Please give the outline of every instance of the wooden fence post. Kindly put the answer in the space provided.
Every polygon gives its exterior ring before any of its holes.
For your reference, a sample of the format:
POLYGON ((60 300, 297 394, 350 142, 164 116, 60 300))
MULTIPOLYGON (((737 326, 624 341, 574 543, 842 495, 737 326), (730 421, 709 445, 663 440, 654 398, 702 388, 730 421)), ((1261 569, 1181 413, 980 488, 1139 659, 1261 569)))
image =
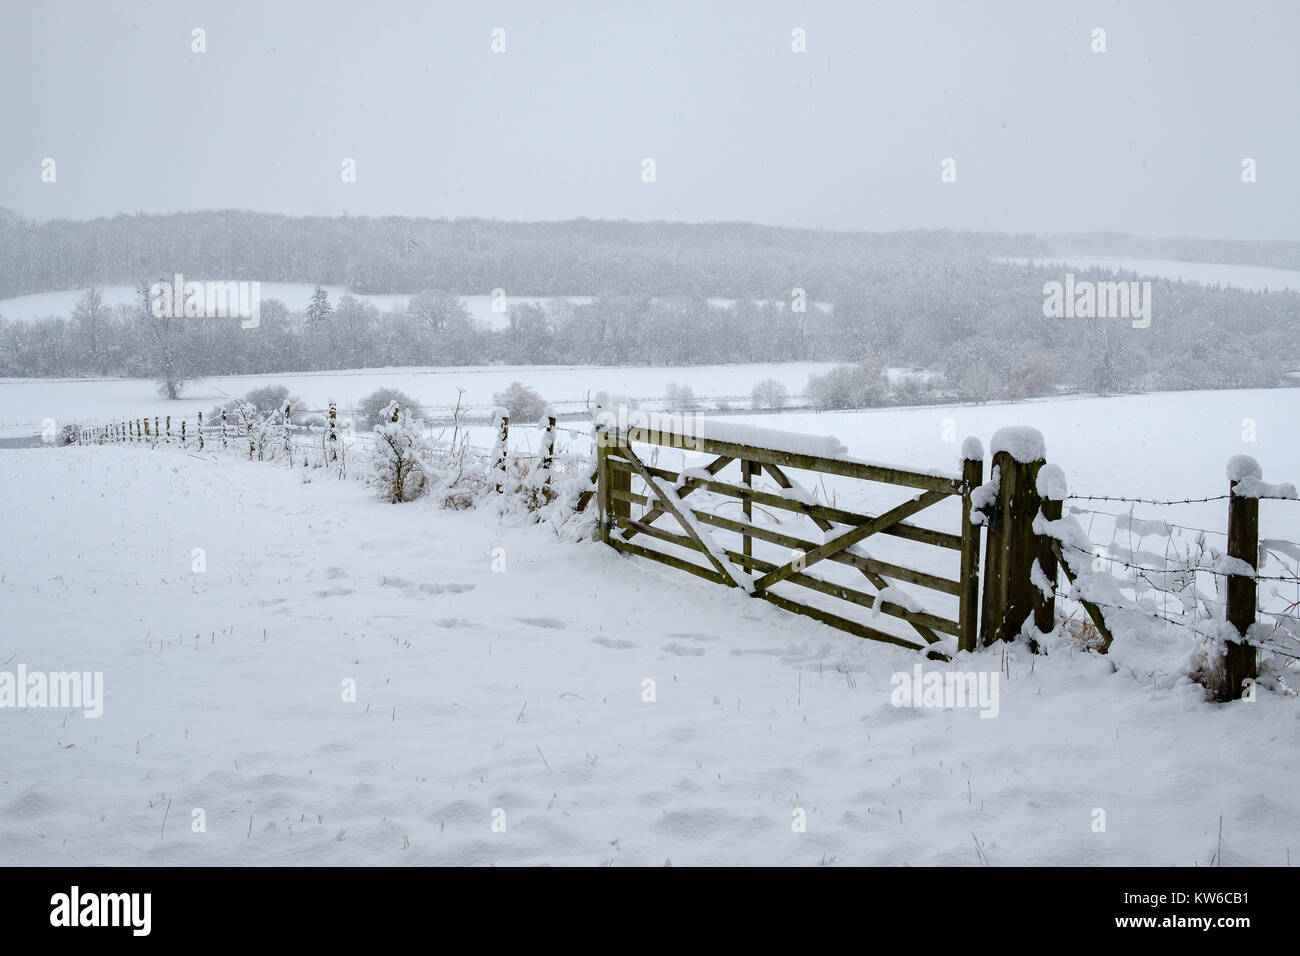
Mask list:
POLYGON ((291 434, 291 406, 287 403, 284 410, 283 427, 283 449, 290 465, 292 465, 291 434))
POLYGON ((204 449, 203 422, 202 412, 198 411, 197 414, 198 423, 197 427, 198 437, 198 444, 200 452, 204 449))
POLYGON ((1242 640, 1226 640, 1223 686, 1218 689, 1218 700, 1240 699, 1246 693, 1246 689, 1258 676, 1257 649, 1247 643, 1248 630, 1255 621, 1257 586, 1253 572, 1257 570, 1259 503, 1258 497, 1238 493, 1239 482, 1246 480, 1259 481, 1262 477, 1260 466, 1252 457, 1241 455, 1230 458, 1227 468, 1229 483, 1228 530, 1227 552, 1230 557, 1244 562, 1253 570, 1251 575, 1233 573, 1228 576, 1226 594, 1226 620, 1235 627, 1242 640))
POLYGON ((608 444, 608 428, 597 420, 594 435, 596 441, 597 465, 598 529, 601 542, 608 545, 610 539, 609 482, 609 472, 607 448, 608 444))
POLYGON ((187 425, 186 420, 182 419, 181 422, 181 433, 180 435, 182 448, 187 447, 187 425))
POLYGON ((337 434, 336 430, 337 418, 337 410, 336 403, 331 401, 329 404, 328 416, 329 414, 328 439, 329 461, 337 461, 337 434))
POLYGON ((166 434, 165 443, 170 444, 172 432, 171 429, 171 415, 166 415, 166 434))
POLYGON ((499 494, 504 492, 507 480, 508 434, 509 416, 501 413, 498 417, 498 431, 496 441, 496 460, 493 467, 500 472, 495 489, 499 494))
MULTIPOLYGON (((981 643, 987 646, 998 640, 1015 641, 1034 610, 1036 589, 1032 580, 1032 568, 1038 552, 1038 541, 1032 527, 1041 505, 1036 485, 1037 473, 1045 462, 1045 446, 1041 433, 1031 427, 1019 426, 999 429, 992 438, 992 468, 999 476, 999 486, 987 537, 981 633, 981 643)), ((1031 648, 1037 650, 1037 643, 1031 639, 1031 648)))
POLYGON ((221 413, 221 437, 223 450, 228 448, 227 417, 227 412, 225 408, 222 408, 221 413))
POLYGON ((971 522, 973 511, 972 494, 983 482, 983 446, 978 438, 968 437, 962 445, 963 475, 960 575, 961 586, 959 616, 960 633, 957 650, 973 652, 977 647, 979 619, 978 615, 979 599, 980 544, 979 527, 971 522))
MULTIPOLYGON (((1034 597, 1034 618, 1037 629, 1044 633, 1053 631, 1056 626, 1056 606, 1055 598, 1059 572, 1054 539, 1049 534, 1038 535, 1036 561, 1041 577, 1035 582, 1034 597)), ((1036 488, 1041 501, 1041 515, 1047 521, 1058 521, 1062 516, 1066 486, 1063 472, 1057 465, 1045 465, 1039 471, 1036 480, 1036 488)))
MULTIPOLYGON (((742 537, 742 552, 746 560, 741 564, 746 574, 752 574, 754 569, 753 561, 749 560, 753 556, 752 545, 752 536, 746 532, 742 537)), ((759 471, 754 462, 742 459, 740 463, 743 484, 748 487, 752 487, 754 474, 759 471)), ((746 497, 742 502, 742 510, 746 525, 752 524, 752 499, 746 497)))
POLYGON ((149 441, 151 437, 148 421, 146 417, 143 421, 144 429, 144 437, 146 441, 149 441))
POLYGON ((550 499, 551 471, 553 464, 557 420, 554 414, 547 414, 547 426, 544 432, 541 463, 540 468, 542 479, 543 494, 546 499, 550 499))

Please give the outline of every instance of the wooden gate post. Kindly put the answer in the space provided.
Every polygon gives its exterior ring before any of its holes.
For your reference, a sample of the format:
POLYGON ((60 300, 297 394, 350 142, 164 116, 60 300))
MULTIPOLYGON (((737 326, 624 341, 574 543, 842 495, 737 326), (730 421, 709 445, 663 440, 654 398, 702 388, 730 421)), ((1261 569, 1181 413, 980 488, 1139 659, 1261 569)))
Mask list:
MULTIPOLYGON (((1242 640, 1226 640, 1222 685, 1218 690, 1218 699, 1224 701, 1242 698, 1248 684, 1258 678, 1257 650, 1246 642, 1248 629, 1255 621, 1257 586, 1255 576, 1234 573, 1228 576, 1226 594, 1226 620, 1235 627, 1242 640)), ((1262 472, 1257 462, 1249 456, 1240 455, 1231 457, 1226 468, 1229 480, 1228 533, 1227 552, 1230 557, 1246 563, 1253 571, 1257 570, 1259 502, 1258 496, 1238 493, 1240 482, 1250 480, 1261 481, 1262 472)))
MULTIPOLYGON (((992 515, 988 518, 983 605, 981 625, 981 643, 987 646, 998 640, 1013 641, 1019 636, 1025 623, 1035 611, 1035 589, 1032 579, 1032 568, 1038 552, 1038 541, 1032 527, 1041 505, 1036 483, 1039 470, 1045 462, 1045 444, 1038 430, 1025 426, 1000 428, 991 439, 992 472, 998 475, 999 484, 992 515)), ((1036 650, 1036 641, 1030 644, 1036 650)))
POLYGON ((961 633, 958 639, 958 650, 973 652, 977 647, 980 561, 979 548, 979 527, 971 522, 973 512, 972 493, 983 484, 983 447, 978 438, 970 437, 965 440, 962 447, 963 473, 962 516, 960 576, 961 587, 958 621, 961 633))
POLYGON ((597 420, 594 431, 597 461, 597 477, 598 532, 601 543, 609 544, 609 473, 607 449, 608 441, 608 428, 597 420))

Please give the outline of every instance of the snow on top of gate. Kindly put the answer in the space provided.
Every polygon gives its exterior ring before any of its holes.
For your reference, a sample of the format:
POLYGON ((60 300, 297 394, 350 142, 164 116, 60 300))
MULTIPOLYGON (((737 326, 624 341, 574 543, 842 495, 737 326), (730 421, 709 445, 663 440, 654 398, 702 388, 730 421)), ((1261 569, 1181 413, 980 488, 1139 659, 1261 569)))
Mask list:
POLYGON ((761 427, 747 424, 699 419, 692 421, 695 437, 765 448, 789 453, 828 458, 844 457, 849 449, 835 436, 815 435, 761 427))
POLYGON ((645 429, 662 436, 681 436, 686 439, 703 439, 870 466, 903 470, 939 478, 960 480, 960 476, 942 469, 921 469, 849 455, 847 446, 834 436, 818 435, 774 429, 747 424, 706 419, 693 413, 674 413, 634 410, 622 406, 616 410, 603 410, 596 418, 597 425, 625 430, 629 428, 645 429))
POLYGON ((1007 426, 996 430, 991 443, 991 454, 995 456, 1000 452, 1006 451, 1018 462, 1026 463, 1045 459, 1045 442, 1041 432, 1031 426, 1007 426))

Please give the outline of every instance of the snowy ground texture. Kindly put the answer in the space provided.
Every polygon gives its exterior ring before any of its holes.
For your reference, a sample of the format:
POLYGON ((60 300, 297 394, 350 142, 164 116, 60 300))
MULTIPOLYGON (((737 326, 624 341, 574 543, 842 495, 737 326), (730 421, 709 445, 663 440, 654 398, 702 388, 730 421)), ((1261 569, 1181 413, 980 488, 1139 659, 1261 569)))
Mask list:
MULTIPOLYGON (((57 709, 0 709, 0 863, 99 864, 889 864, 1210 864, 1222 838, 1222 864, 1284 865, 1300 844, 1300 770, 1293 758, 1300 704, 1264 691, 1255 703, 1208 704, 1199 685, 1145 683, 1061 642, 1039 657, 1001 648, 925 669, 1003 670, 996 718, 968 709, 892 707, 891 675, 912 672, 917 654, 862 641, 681 573, 586 542, 571 543, 490 506, 463 512, 380 504, 361 483, 231 457, 206 460, 172 449, 94 447, 0 451, 0 523, 7 543, 0 568, 0 669, 104 671, 106 702, 98 720, 57 709), (206 572, 193 572, 194 548, 205 549, 206 572), (345 702, 345 681, 356 681, 356 702, 345 702)), ((1222 450, 1239 451, 1243 408, 1258 418, 1266 478, 1295 480, 1296 444, 1281 393, 1238 393, 1223 411, 1222 437, 1180 397, 1183 416, 1144 430, 1119 405, 1086 418, 1096 430, 1069 443, 1071 403, 1016 408, 1015 420, 1047 425, 1048 453, 1072 474, 1105 449, 1113 469, 1082 475, 1121 493, 1220 490, 1222 450), (1162 455, 1165 434, 1183 427, 1211 434, 1180 463, 1162 455)), ((956 448, 940 441, 942 413, 934 410, 817 418, 817 433, 838 435, 855 455, 946 468, 956 448), (889 456, 882 435, 913 434, 889 456)), ((960 436, 1009 413, 959 410, 960 436)), ((777 416, 774 426, 803 430, 799 416, 777 416)))

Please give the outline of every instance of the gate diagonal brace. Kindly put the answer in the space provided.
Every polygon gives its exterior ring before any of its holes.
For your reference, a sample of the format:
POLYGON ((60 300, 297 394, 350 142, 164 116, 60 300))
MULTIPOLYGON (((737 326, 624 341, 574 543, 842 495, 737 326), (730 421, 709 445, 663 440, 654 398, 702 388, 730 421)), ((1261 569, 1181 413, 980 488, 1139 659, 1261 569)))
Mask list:
POLYGON ((927 491, 830 541, 755 580, 755 590, 763 590, 795 573, 805 570, 812 565, 859 542, 948 497, 944 492, 927 491))
POLYGON ((720 551, 707 530, 698 527, 694 521, 687 517, 678 497, 670 488, 654 477, 630 448, 624 446, 619 449, 645 482, 648 489, 653 491, 665 510, 674 517, 723 579, 752 593, 753 586, 748 576, 740 576, 731 567, 730 562, 724 562, 719 556, 720 551))

